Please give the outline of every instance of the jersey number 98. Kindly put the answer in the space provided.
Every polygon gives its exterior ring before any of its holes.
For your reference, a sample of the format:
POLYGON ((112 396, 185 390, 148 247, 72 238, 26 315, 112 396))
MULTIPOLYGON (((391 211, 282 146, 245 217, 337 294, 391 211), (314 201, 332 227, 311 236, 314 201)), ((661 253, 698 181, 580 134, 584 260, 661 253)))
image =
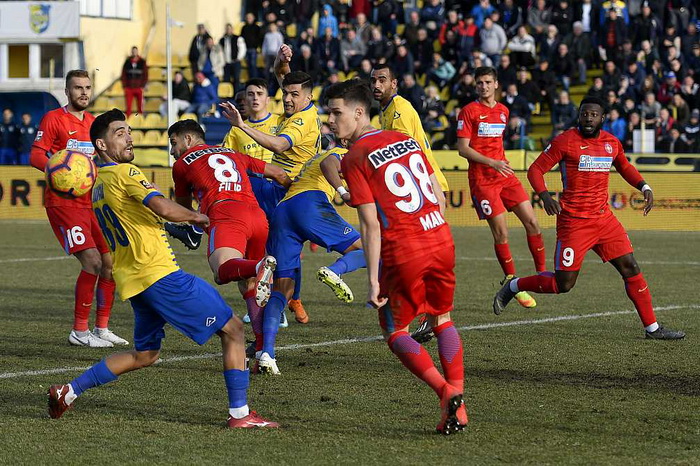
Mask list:
POLYGON ((425 198, 434 204, 438 204, 437 196, 435 195, 429 173, 423 160, 419 153, 414 153, 409 159, 408 168, 400 163, 391 163, 385 171, 385 182, 387 187, 391 193, 403 199, 395 203, 396 207, 402 211, 408 213, 413 213, 421 209, 425 198))

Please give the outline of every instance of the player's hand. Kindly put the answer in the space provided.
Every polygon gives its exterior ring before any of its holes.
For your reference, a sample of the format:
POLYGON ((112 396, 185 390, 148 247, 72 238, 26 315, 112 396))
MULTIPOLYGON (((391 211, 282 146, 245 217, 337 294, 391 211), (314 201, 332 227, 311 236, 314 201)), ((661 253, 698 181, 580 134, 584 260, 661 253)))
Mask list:
POLYGON ((493 160, 490 165, 494 169, 498 172, 505 177, 509 176, 514 174, 514 170, 509 166, 509 161, 505 160, 493 160))
POLYGON ((349 192, 342 194, 341 197, 345 203, 349 203, 351 199, 351 196, 349 192))
POLYGON ((653 192, 650 190, 645 190, 643 193, 645 201, 645 207, 644 205, 643 216, 647 216, 652 209, 653 207, 653 192))
POLYGON ((369 305, 376 309, 383 307, 389 300, 385 297, 380 297, 380 287, 379 283, 370 283, 369 285, 367 303, 369 305))
POLYGON ((549 192, 545 192, 539 193, 540 199, 542 200, 545 212, 550 216, 555 215, 559 215, 562 209, 558 201, 552 198, 549 192))
POLYGON ((220 104, 221 109, 222 107, 224 117, 230 122, 232 126, 237 127, 241 127, 243 123, 243 119, 240 113, 236 107, 232 103, 228 102, 224 102, 220 104))
POLYGON ((200 213, 195 213, 195 217, 194 219, 189 221, 188 223, 194 225, 198 225, 202 227, 208 227, 210 223, 208 216, 205 215, 200 213))
POLYGON ((280 48, 278 52, 278 58, 280 62, 285 63, 290 63, 293 55, 293 52, 290 46, 286 44, 283 44, 280 48))

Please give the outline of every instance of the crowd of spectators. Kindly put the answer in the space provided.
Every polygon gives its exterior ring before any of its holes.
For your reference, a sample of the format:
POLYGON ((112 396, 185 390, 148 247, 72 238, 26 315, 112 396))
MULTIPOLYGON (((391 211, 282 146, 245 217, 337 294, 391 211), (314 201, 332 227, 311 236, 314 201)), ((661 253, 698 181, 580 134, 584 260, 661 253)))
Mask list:
POLYGON ((37 125, 33 123, 31 114, 27 113, 23 113, 19 122, 15 120, 15 115, 11 108, 4 108, 2 115, 2 121, 0 121, 0 165, 29 165, 29 155, 38 129, 37 125))

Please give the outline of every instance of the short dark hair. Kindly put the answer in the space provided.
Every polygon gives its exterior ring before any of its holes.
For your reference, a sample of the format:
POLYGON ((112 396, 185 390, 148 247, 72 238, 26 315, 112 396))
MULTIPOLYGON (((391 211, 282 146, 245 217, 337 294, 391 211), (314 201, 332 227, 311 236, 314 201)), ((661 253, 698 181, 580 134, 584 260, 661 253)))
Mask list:
POLYGON ((172 137, 174 134, 179 136, 187 134, 192 134, 204 140, 205 139, 205 135, 204 131, 200 125, 195 120, 189 119, 184 119, 186 120, 181 120, 175 123, 168 128, 168 137, 172 137))
POLYGON ((397 79, 397 77, 395 72, 388 64, 382 63, 384 64, 377 64, 372 68, 377 71, 386 69, 387 71, 388 69, 390 79, 397 79))
POLYGON ((262 88, 266 90, 266 92, 269 88, 268 85, 268 81, 262 78, 250 78, 245 84, 245 89, 246 91, 249 86, 254 86, 262 88))
POLYGON ((76 78, 90 78, 89 73, 85 70, 79 69, 75 69, 77 70, 72 70, 67 73, 65 80, 65 84, 66 88, 68 87, 71 79, 76 78))
POLYGON ((482 76, 486 76, 489 75, 493 77, 496 82, 498 80, 498 76, 497 72, 494 67, 488 66, 482 66, 480 67, 479 67, 475 70, 474 75, 475 80, 482 76))
POLYGON ((96 117, 90 128, 90 138, 94 147, 97 148, 96 140, 100 139, 104 139, 106 135, 108 128, 112 122, 119 121, 126 121, 126 116, 122 111, 116 108, 114 108, 96 117))
POLYGON ((372 93, 368 82, 360 79, 352 79, 350 80, 334 84, 329 87, 326 92, 326 97, 328 101, 331 99, 342 99, 348 102, 359 104, 363 107, 368 116, 370 111, 373 100, 372 93))
POLYGON ((311 76, 307 73, 300 71, 294 71, 285 75, 282 84, 283 87, 289 85, 294 85, 299 84, 303 87, 301 88, 309 91, 313 91, 313 81, 311 76))
POLYGON ((594 96, 587 96, 582 100, 578 109, 582 109, 584 105, 588 104, 597 105, 601 107, 603 114, 608 113, 607 104, 604 100, 594 96))

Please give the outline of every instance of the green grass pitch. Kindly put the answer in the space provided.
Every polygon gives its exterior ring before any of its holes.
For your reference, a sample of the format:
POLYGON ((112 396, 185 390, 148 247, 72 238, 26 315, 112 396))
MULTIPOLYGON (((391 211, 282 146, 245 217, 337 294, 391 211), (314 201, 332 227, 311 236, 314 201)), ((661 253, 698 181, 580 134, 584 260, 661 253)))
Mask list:
MULTIPOLYGON (((589 254, 576 287, 568 295, 537 296, 538 308, 526 311, 513 304, 499 318, 491 312, 491 301, 501 277, 487 228, 454 229, 458 258, 455 321, 461 327, 465 350, 465 395, 471 422, 464 432, 447 438, 434 432, 440 414, 436 396, 402 367, 383 343, 367 338, 380 335, 375 312, 363 306, 366 291, 364 270, 346 277, 356 296, 356 303, 347 306, 336 301, 331 292, 315 279, 315 269, 334 260, 329 254, 305 252, 303 298, 312 321, 306 327, 293 322, 279 334, 279 377, 251 377, 251 407, 284 426, 278 431, 229 431, 223 428, 228 404, 221 374, 218 337, 200 348, 170 328, 163 346, 163 364, 121 377, 117 382, 86 392, 60 421, 48 419, 45 392, 51 383, 66 382, 111 351, 70 347, 67 340, 72 320, 73 286, 80 265, 63 255, 46 222, 0 222, 0 332, 1 464, 71 464, 82 462, 197 464, 613 464, 700 464, 700 329, 697 279, 700 271, 700 234, 683 232, 629 232, 652 293, 660 322, 688 332, 684 342, 645 341, 642 328, 615 270, 589 254)), ((188 252, 174 244, 182 269, 212 281, 204 251, 188 252)), ((533 271, 522 228, 511 230, 511 243, 520 275, 533 271)), ((128 338, 134 328, 129 303, 117 302, 110 327, 128 338)), ((219 289, 240 316, 245 308, 234 285, 219 289)), ((549 264, 553 261, 554 231, 545 231, 549 264)), ((435 341, 426 345, 437 361, 435 341)))

